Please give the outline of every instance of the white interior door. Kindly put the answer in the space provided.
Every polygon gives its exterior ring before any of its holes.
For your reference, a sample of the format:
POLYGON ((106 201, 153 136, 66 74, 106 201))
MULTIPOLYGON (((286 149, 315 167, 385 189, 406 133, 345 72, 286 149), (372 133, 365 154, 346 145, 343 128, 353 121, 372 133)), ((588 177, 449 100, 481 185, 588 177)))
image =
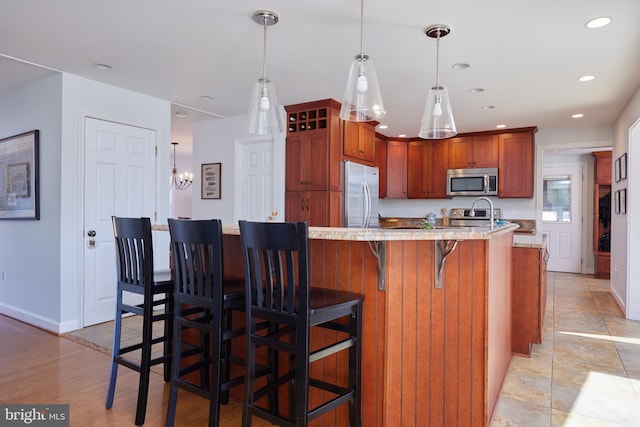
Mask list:
MULTIPOLYGON (((275 209, 273 198, 273 180, 274 170, 273 139, 252 142, 242 144, 242 153, 239 173, 241 182, 239 184, 240 191, 238 209, 238 219, 253 221, 265 221, 275 209)), ((284 214, 279 211, 279 215, 284 214)))
POLYGON ((84 326, 113 320, 115 312, 115 252, 111 216, 150 217, 153 222, 155 206, 156 131, 85 117, 85 141, 84 256, 84 326))
POLYGON ((542 231, 548 234, 548 245, 549 255, 548 270, 562 272, 581 273, 582 267, 582 168, 580 164, 546 167, 543 171, 543 212, 542 231))

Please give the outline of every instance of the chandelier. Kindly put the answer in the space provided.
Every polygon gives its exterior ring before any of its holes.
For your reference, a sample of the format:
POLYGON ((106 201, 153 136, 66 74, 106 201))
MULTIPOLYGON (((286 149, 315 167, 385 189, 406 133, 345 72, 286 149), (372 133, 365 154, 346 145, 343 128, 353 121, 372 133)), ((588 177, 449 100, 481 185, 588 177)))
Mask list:
POLYGON ((171 180, 170 187, 179 190, 184 190, 190 187, 193 181, 193 174, 191 173, 178 174, 176 164, 176 148, 179 142, 170 142, 173 146, 173 166, 171 176, 171 180))

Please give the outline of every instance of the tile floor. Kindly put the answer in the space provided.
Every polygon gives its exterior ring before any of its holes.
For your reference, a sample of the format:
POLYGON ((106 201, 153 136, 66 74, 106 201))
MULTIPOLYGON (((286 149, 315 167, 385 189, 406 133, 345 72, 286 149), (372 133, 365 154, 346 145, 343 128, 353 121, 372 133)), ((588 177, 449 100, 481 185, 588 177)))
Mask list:
MULTIPOLYGON (((548 295, 545 319, 543 343, 534 346, 531 358, 515 356, 504 384, 492 427, 510 426, 564 426, 640 426, 640 322, 625 320, 609 292, 609 281, 582 275, 548 272, 548 295)), ((109 322, 71 333, 77 339, 87 341, 106 351, 111 348, 113 324, 109 322)), ((123 322, 123 336, 133 335, 139 326, 139 319, 133 316, 123 322)))
POLYGON ((535 345, 530 358, 515 356, 504 384, 492 426, 564 426, 640 426, 640 322, 625 320, 609 292, 609 280, 597 280, 591 276, 548 272, 548 295, 542 344, 535 345))

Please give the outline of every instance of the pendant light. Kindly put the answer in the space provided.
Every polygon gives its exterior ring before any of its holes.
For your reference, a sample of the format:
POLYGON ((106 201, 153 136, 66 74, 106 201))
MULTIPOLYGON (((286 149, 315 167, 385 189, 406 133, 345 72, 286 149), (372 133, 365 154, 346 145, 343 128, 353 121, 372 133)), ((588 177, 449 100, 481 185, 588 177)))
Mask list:
POLYGON ((249 107, 247 131, 252 134, 265 135, 269 134, 275 131, 282 132, 282 123, 274 89, 272 82, 267 78, 266 73, 267 27, 275 24, 279 21, 279 17, 275 12, 263 10, 259 10, 252 15, 252 19, 257 23, 263 26, 263 52, 262 77, 255 83, 249 107))
POLYGON ((373 62, 371 58, 364 53, 363 44, 363 30, 364 0, 361 0, 360 41, 360 53, 353 58, 342 102, 340 113, 340 118, 347 121, 363 122, 372 121, 380 121, 386 114, 383 103, 373 62))
POLYGON ((424 112, 422 117, 421 126, 419 137, 426 139, 440 139, 449 138, 455 136, 457 132, 452 112, 449 98, 447 88, 439 84, 439 46, 440 38, 444 37, 449 34, 451 30, 449 26, 440 24, 427 27, 424 32, 429 38, 436 38, 437 48, 436 71, 436 83, 429 91, 424 112))

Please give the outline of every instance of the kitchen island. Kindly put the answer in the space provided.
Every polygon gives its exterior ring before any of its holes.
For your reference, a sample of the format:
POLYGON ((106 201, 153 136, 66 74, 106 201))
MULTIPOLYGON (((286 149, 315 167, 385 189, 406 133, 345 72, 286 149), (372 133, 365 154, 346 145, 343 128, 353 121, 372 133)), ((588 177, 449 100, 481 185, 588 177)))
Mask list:
MULTIPOLYGON (((362 426, 436 425, 479 426, 490 423, 511 358, 511 256, 514 225, 508 224, 495 230, 479 227, 425 230, 365 229, 310 227, 310 255, 311 283, 315 286, 359 292, 364 295, 363 346, 362 426)), ((225 275, 243 276, 243 271, 238 226, 224 226, 225 275)), ((312 376, 346 378, 347 362, 345 354, 311 366, 312 376)), ((342 407, 310 425, 348 426, 347 407, 342 407)), ((319 334, 312 336, 312 346, 322 346, 325 336, 319 334)), ((311 394, 311 406, 317 397, 311 394)))

